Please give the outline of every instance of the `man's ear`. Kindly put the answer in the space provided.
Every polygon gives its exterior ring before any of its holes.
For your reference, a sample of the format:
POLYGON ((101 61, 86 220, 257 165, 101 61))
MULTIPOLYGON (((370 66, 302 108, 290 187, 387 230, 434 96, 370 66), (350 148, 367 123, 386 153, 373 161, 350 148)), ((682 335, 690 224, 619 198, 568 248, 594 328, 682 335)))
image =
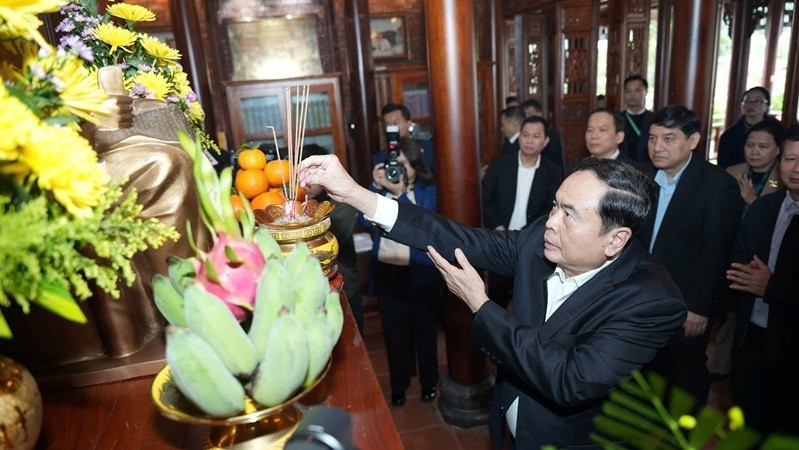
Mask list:
POLYGON ((607 258, 612 258, 618 255, 625 247, 632 237, 632 232, 630 228, 626 227, 620 227, 609 231, 610 241, 605 248, 605 254, 607 258))
POLYGON ((694 150, 697 146, 699 142, 700 138, 700 134, 699 132, 695 132, 690 136, 688 138, 688 142, 691 150, 694 150))

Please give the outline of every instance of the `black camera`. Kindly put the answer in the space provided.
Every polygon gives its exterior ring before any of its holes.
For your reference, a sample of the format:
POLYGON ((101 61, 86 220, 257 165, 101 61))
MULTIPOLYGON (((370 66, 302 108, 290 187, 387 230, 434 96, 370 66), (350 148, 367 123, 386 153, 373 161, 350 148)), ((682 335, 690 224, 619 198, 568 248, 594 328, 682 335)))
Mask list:
POLYGON ((384 164, 386 180, 391 183, 395 184, 400 182, 401 178, 406 176, 405 166, 397 161, 400 154, 399 140, 400 141, 399 127, 395 125, 388 125, 386 128, 386 134, 388 145, 386 152, 386 159, 384 164))
POLYGON ((352 419, 347 411, 336 407, 312 406, 304 415, 296 430, 286 443, 285 450, 358 450, 352 443, 352 419))

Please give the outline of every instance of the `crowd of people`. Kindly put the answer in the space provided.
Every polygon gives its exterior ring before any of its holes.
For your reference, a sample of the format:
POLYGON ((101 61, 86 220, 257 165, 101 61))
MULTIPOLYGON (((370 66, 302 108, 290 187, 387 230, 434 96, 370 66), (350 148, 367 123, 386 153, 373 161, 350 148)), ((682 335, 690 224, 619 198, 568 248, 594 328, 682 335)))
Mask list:
POLYGON ((482 228, 462 225, 437 214, 432 142, 419 143, 410 136, 411 116, 403 105, 389 104, 382 110, 385 123, 400 125, 400 180, 387 181, 384 151, 374 155, 372 185, 359 187, 335 157, 311 157, 302 163, 302 183, 323 187, 331 198, 356 208, 362 225, 374 231, 369 289, 377 296, 387 346, 393 405, 402 406, 412 376, 418 373, 423 402, 435 399, 438 376, 435 332, 441 312, 441 289, 447 288, 474 312, 470 341, 498 366, 489 426, 498 448, 508 433, 516 448, 592 445, 593 418, 611 390, 637 370, 657 372, 696 400, 696 410, 706 404, 712 378, 731 376, 733 402, 744 409, 748 422, 764 432, 793 430, 798 413, 777 413, 769 406, 781 399, 799 402, 799 387, 788 380, 798 362, 799 329, 792 324, 799 316, 799 213, 799 125, 787 128, 768 115, 769 91, 757 86, 742 97, 743 116, 721 137, 718 165, 693 152, 702 139, 700 117, 685 106, 671 105, 653 112, 645 108, 647 81, 638 75, 625 79, 622 111, 601 107, 589 114, 584 134, 588 157, 567 167, 559 133, 546 122, 539 101, 510 98, 499 116, 504 146, 481 173, 482 228), (716 357, 708 362, 708 345, 716 346, 716 357))

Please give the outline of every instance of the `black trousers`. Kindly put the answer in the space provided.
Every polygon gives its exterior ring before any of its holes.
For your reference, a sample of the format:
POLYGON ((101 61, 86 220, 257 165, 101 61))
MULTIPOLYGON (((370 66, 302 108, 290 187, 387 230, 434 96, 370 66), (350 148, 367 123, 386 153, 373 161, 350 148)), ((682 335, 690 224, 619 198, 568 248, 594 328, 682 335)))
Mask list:
POLYGON ((765 435, 775 432, 796 434, 799 426, 799 413, 796 406, 799 401, 799 385, 796 380, 798 366, 795 355, 774 355, 773 345, 768 345, 766 339, 766 330, 750 323, 741 346, 734 347, 731 380, 733 403, 742 408, 747 426, 755 429, 765 435))
POLYGON ((668 380, 671 387, 678 387, 690 394, 696 401, 697 409, 706 406, 710 388, 710 376, 707 366, 707 358, 706 351, 710 332, 707 328, 702 335, 694 337, 686 337, 682 326, 673 336, 664 348, 660 350, 652 361, 644 366, 643 371, 653 371, 663 376, 668 380))
POLYGON ((397 266, 376 261, 375 272, 375 290, 382 322, 390 375, 390 384, 393 392, 404 393, 409 386, 414 363, 418 364, 419 379, 422 389, 434 388, 439 380, 437 342, 437 318, 441 303, 440 289, 434 289, 417 292, 410 290, 409 266, 397 266))

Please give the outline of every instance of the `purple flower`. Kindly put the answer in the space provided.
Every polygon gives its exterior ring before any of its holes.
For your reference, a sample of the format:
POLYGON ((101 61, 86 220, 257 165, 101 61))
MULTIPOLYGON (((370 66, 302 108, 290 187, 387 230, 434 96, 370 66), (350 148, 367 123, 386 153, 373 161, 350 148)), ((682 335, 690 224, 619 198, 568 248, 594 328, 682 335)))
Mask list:
POLYGON ((139 70, 143 72, 150 72, 152 69, 152 67, 148 65, 144 64, 142 64, 138 66, 139 70))
POLYGON ((138 83, 134 83, 134 84, 131 90, 132 95, 137 96, 143 96, 147 94, 146 90, 144 86, 138 83))
POLYGON ((94 62, 94 56, 91 48, 84 43, 78 36, 70 35, 61 39, 61 44, 58 49, 64 49, 76 54, 83 59, 90 62, 94 62))
POLYGON ((178 103, 180 99, 176 96, 174 95, 170 95, 166 97, 167 104, 168 103, 178 103))
POLYGON ((189 91, 186 95, 186 101, 190 103, 194 102, 197 100, 197 96, 195 92, 193 91, 189 91))
POLYGON ((75 29, 75 25, 69 18, 62 20, 55 29, 56 33, 57 32, 69 33, 75 29))

